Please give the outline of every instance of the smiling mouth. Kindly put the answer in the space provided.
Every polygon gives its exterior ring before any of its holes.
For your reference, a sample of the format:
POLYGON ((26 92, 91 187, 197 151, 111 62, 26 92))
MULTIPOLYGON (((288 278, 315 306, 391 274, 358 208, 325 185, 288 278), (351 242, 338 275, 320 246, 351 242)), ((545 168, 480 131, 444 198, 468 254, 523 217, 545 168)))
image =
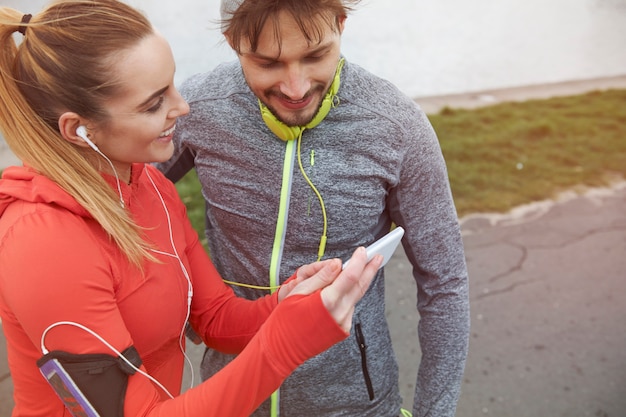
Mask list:
POLYGON ((160 137, 165 137, 169 136, 174 133, 176 126, 174 125, 169 129, 163 132, 158 136, 160 137))
POLYGON ((310 96, 306 96, 301 99, 297 100, 293 100, 285 97, 281 97, 281 101, 282 100, 288 103, 297 105, 298 104, 308 101, 310 96))

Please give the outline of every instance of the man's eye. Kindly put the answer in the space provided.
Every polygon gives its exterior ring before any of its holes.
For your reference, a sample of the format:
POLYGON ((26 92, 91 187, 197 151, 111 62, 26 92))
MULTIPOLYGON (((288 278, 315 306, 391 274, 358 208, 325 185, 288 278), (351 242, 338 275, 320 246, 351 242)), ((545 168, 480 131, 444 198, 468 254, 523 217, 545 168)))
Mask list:
POLYGON ((306 58, 307 61, 312 62, 316 62, 321 60, 325 56, 321 55, 316 55, 314 56, 310 56, 306 58))
POLYGON ((274 68, 278 66, 278 63, 274 61, 269 61, 267 62, 263 62, 258 64, 260 68, 269 69, 274 68))

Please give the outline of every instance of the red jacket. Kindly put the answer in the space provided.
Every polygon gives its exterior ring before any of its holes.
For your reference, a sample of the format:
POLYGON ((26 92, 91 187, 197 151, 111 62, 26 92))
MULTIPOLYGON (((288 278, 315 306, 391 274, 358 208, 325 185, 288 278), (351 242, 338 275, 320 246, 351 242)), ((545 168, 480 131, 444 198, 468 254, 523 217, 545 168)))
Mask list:
MULTIPOLYGON (((52 417, 69 415, 38 370, 35 362, 42 356, 41 337, 47 326, 60 321, 72 321, 90 328, 121 352, 133 344, 141 356, 144 369, 177 398, 171 399, 144 376, 136 374, 130 377, 125 402, 125 416, 245 416, 251 413, 301 362, 347 336, 324 308, 319 295, 287 297, 278 308, 276 294, 253 302, 239 298, 221 280, 188 221, 185 208, 174 186, 152 166, 133 165, 131 185, 122 184, 122 192, 127 208, 158 251, 155 255, 161 263, 144 262, 143 273, 132 267, 99 225, 75 200, 50 180, 25 167, 11 167, 5 170, 0 185, 0 314, 7 343, 8 359, 14 386, 15 409, 12 416, 41 416, 52 417), (175 256, 177 252, 194 285, 189 322, 209 346, 230 353, 243 352, 229 365, 209 380, 179 396, 184 363, 179 343, 187 314, 188 283, 175 256), (149 177, 154 180, 169 214, 176 250, 172 248, 165 209, 149 177)), ((73 326, 63 325, 52 328, 45 337, 45 348, 73 353, 112 353, 103 343, 87 332, 73 326)), ((115 179, 106 177, 113 187, 115 179)))

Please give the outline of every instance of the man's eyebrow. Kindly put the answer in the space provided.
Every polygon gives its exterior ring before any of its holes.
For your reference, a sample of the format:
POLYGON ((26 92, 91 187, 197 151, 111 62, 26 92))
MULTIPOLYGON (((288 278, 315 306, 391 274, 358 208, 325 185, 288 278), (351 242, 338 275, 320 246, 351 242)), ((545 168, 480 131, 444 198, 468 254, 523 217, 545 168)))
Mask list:
MULTIPOLYGON (((252 58, 260 60, 273 61, 278 61, 281 56, 273 56, 265 55, 261 53, 257 52, 246 52, 241 55, 246 55, 252 58)), ((332 43, 328 43, 326 44, 321 44, 314 49, 307 51, 306 56, 314 55, 329 49, 332 47, 332 43)))
POLYGON ((154 93, 143 102, 137 106, 137 108, 141 108, 147 106, 151 101, 165 93, 168 90, 169 86, 165 86, 159 90, 154 93))
POLYGON ((333 47, 332 42, 329 42, 325 44, 321 44, 316 48, 310 51, 309 51, 308 55, 313 55, 322 52, 331 48, 333 47))

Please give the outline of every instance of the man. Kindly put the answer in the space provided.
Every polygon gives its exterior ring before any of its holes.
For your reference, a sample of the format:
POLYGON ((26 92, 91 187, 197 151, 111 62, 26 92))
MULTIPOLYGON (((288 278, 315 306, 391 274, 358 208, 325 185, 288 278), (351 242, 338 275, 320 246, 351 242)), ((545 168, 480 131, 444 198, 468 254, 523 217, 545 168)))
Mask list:
MULTIPOLYGON (((346 258, 356 246, 369 244, 389 231, 394 224, 407 230, 402 242, 418 286, 419 340, 422 353, 414 400, 413 416, 454 416, 468 348, 469 321, 468 280, 458 221, 449 186, 445 163, 434 131, 421 109, 391 84, 344 60, 339 48, 347 14, 359 0, 231 0, 222 2, 223 33, 239 60, 218 66, 213 72, 189 78, 180 90, 191 106, 191 114, 180 121, 174 138, 178 149, 171 160, 160 167, 174 182, 195 166, 201 182, 207 213, 206 233, 212 258, 222 276, 239 277, 234 289, 240 294, 253 299, 273 290, 301 264, 328 257, 346 258)), ((387 417, 400 415, 398 372, 385 317, 383 270, 355 311, 351 337, 301 366, 257 412, 254 416, 313 417, 338 416, 387 417)), ((202 364, 204 379, 219 370, 230 358, 208 350, 202 364)))

